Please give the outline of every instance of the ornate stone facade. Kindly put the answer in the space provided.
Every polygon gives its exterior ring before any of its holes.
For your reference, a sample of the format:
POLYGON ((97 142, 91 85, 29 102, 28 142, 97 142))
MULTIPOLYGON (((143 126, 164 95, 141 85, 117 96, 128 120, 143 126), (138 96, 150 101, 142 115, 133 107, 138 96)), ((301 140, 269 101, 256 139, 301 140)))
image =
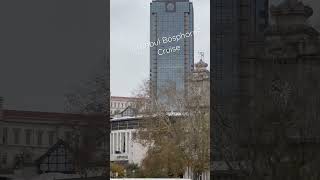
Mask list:
POLYGON ((241 107, 239 122, 240 131, 235 150, 248 160, 246 170, 252 173, 250 176, 254 176, 258 179, 300 179, 320 176, 318 172, 319 157, 318 153, 320 132, 320 113, 319 109, 320 105, 320 45, 319 32, 309 25, 307 21, 312 14, 312 9, 297 0, 285 0, 277 6, 272 6, 270 10, 272 22, 265 32, 265 40, 261 47, 254 47, 255 56, 247 66, 242 66, 242 71, 248 73, 246 80, 242 82, 241 87, 249 92, 247 96, 243 96, 240 101, 241 107))
POLYGON ((255 89, 255 100, 251 102, 251 105, 257 105, 267 101, 271 97, 275 98, 273 104, 279 108, 284 108, 289 106, 299 113, 299 117, 295 123, 300 127, 296 127, 297 133, 291 134, 296 136, 302 131, 306 132, 305 136, 320 136, 318 129, 320 128, 320 113, 319 111, 320 103, 320 45, 319 33, 306 22, 313 12, 311 8, 296 0, 288 0, 275 7, 271 7, 270 12, 274 23, 268 27, 265 33, 265 41, 264 48, 258 51, 259 57, 255 63, 255 77, 252 83, 255 89))
POLYGON ((209 108, 210 102, 210 73, 208 69, 207 70, 208 64, 204 62, 202 58, 201 58, 199 62, 195 64, 195 68, 193 71, 191 78, 189 90, 189 97, 193 95, 193 93, 196 97, 200 97, 202 98, 201 101, 202 102, 204 107, 209 108))
MULTIPOLYGON (((0 108, 0 112, 1 116, 0 121, 0 169, 16 169, 21 167, 17 167, 18 159, 23 159, 22 166, 33 166, 36 164, 36 160, 43 155, 60 140, 63 140, 71 146, 73 146, 75 142, 84 142, 80 132, 85 132, 81 130, 86 128, 89 123, 87 122, 94 122, 104 120, 104 116, 99 114, 72 114, 62 113, 40 112, 9 110, 0 108)), ((97 144, 97 148, 95 152, 96 157, 94 158, 100 160, 106 158, 109 142, 106 135, 102 135, 96 138, 97 144)))

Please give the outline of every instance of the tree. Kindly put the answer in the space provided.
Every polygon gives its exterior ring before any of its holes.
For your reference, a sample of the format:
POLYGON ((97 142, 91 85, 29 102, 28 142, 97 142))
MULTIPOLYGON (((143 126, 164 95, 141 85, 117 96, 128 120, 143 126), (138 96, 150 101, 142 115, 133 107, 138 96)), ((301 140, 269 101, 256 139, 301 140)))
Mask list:
POLYGON ((108 101, 110 93, 109 92, 107 81, 107 77, 105 73, 101 73, 103 74, 96 74, 91 78, 87 81, 84 82, 72 92, 66 94, 66 105, 65 107, 67 112, 86 113, 91 113, 89 112, 95 113, 99 112, 102 113, 106 113, 108 110, 108 101))
POLYGON ((252 177, 276 179, 309 179, 315 176, 319 176, 318 173, 307 174, 305 170, 310 168, 314 165, 308 164, 311 162, 317 162, 319 165, 319 159, 313 153, 317 150, 312 150, 312 146, 316 145, 317 142, 310 142, 310 137, 314 136, 308 133, 309 128, 305 126, 307 120, 305 114, 303 107, 305 101, 303 97, 299 97, 296 93, 296 89, 288 82, 278 77, 272 81, 270 93, 261 98, 257 98, 256 102, 264 103, 258 105, 256 109, 257 115, 256 122, 252 125, 257 129, 252 131, 253 135, 248 141, 252 143, 247 150, 252 152, 247 158, 256 160, 248 162, 250 168, 249 172, 252 177))
POLYGON ((29 149, 24 149, 26 148, 22 149, 20 153, 16 154, 15 158, 15 162, 14 165, 16 169, 21 168, 27 164, 31 164, 33 156, 34 156, 34 153, 29 149))
MULTIPOLYGON (((136 140, 148 148, 147 155, 142 164, 142 170, 147 177, 182 177, 187 168, 191 168, 196 177, 203 172, 209 170, 209 124, 209 104, 204 104, 202 99, 208 99, 209 88, 202 89, 205 93, 199 91, 199 87, 190 85, 188 92, 188 96, 183 96, 183 94, 176 90, 174 84, 169 84, 161 90, 161 97, 165 101, 159 101, 155 98, 148 101, 154 102, 152 107, 150 106, 144 115, 143 122, 137 133, 136 140)), ((150 99, 150 94, 149 83, 144 82, 144 86, 138 94, 147 96, 141 99, 150 99)))
POLYGON ((111 163, 111 169, 110 167, 111 171, 111 176, 113 177, 120 178, 125 177, 125 167, 119 164, 115 163, 111 163))
POLYGON ((140 168, 137 164, 128 164, 126 168, 126 172, 128 173, 126 173, 128 178, 133 178, 142 177, 143 175, 140 168))
POLYGON ((96 157, 97 155, 98 147, 100 143, 105 140, 105 137, 108 137, 109 130, 108 126, 109 122, 108 113, 109 92, 107 82, 107 78, 105 73, 101 74, 97 74, 89 80, 85 82, 79 87, 75 90, 67 94, 66 95, 66 111, 73 113, 79 113, 87 115, 93 118, 85 121, 66 122, 66 124, 73 129, 73 136, 71 144, 74 150, 75 154, 76 164, 81 174, 87 175, 86 171, 90 167, 92 163, 97 162, 99 159, 101 162, 101 157, 96 157))
POLYGON ((263 95, 259 94, 253 98, 253 121, 243 122, 246 130, 236 127, 220 114, 216 111, 215 121, 219 122, 224 120, 224 123, 214 123, 218 126, 214 129, 220 132, 220 136, 216 136, 216 142, 213 150, 219 152, 225 152, 221 159, 228 165, 228 170, 241 171, 245 179, 267 179, 277 180, 287 179, 294 180, 319 178, 318 167, 320 161, 319 156, 316 156, 317 149, 312 149, 318 145, 308 134, 308 128, 303 125, 305 122, 305 113, 301 107, 304 101, 303 97, 296 96, 295 91, 289 83, 279 78, 273 80, 269 90, 260 92, 268 92, 263 95), (244 139, 239 139, 240 136, 245 137, 244 139))

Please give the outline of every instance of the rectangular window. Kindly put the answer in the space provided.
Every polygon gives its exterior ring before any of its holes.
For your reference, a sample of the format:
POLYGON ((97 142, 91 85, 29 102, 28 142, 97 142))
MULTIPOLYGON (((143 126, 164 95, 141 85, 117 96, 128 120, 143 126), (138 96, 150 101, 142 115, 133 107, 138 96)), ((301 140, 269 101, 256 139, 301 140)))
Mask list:
POLYGON ((119 154, 118 145, 119 145, 118 141, 119 137, 118 139, 118 133, 115 133, 114 136, 114 150, 115 154, 119 154))
POLYGON ((1 164, 6 165, 7 163, 7 152, 6 154, 5 152, 1 154, 1 164))
POLYGON ((38 145, 42 145, 43 131, 38 131, 37 134, 37 143, 38 145))
POLYGON ((54 131, 50 131, 49 133, 48 131, 48 141, 50 142, 48 142, 50 146, 54 144, 54 131))
POLYGON ((3 132, 2 139, 3 144, 7 144, 8 142, 7 143, 8 139, 8 128, 4 127, 6 128, 3 128, 3 132))
POLYGON ((15 128, 13 129, 14 135, 14 144, 19 144, 20 142, 20 129, 19 128, 15 128))
POLYGON ((111 132, 110 139, 110 150, 112 151, 110 151, 112 155, 113 153, 113 134, 111 132))
POLYGON ((26 140, 25 138, 25 143, 26 145, 30 145, 31 144, 31 140, 32 130, 31 129, 27 129, 26 131, 25 129, 25 136, 26 140))
POLYGON ((121 132, 122 140, 122 152, 125 153, 126 151, 126 135, 124 131, 122 134, 121 132))
POLYGON ((130 133, 128 131, 127 134, 127 153, 129 153, 129 148, 130 142, 129 141, 130 137, 130 133))
POLYGON ((120 154, 121 150, 121 134, 119 133, 117 133, 117 137, 118 135, 117 140, 118 140, 117 143, 117 150, 120 154))
POLYGON ((113 152, 116 153, 117 149, 117 135, 115 132, 113 135, 114 140, 113 145, 114 143, 113 152))

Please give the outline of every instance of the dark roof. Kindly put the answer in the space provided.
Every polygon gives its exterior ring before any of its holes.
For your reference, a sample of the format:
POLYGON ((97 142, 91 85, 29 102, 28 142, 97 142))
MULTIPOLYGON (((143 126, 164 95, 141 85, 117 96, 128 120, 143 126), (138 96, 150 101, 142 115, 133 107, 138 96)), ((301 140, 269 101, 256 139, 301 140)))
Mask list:
POLYGON ((22 119, 41 120, 63 121, 68 120, 82 121, 91 120, 100 120, 105 119, 105 117, 103 113, 91 113, 85 114, 65 113, 45 112, 26 111, 10 110, 3 110, 3 119, 7 120, 14 119, 22 119))
MULTIPOLYGON (((106 180, 107 178, 108 177, 100 176, 96 176, 98 177, 93 177, 79 178, 75 178, 65 179, 64 177, 64 180, 106 180)), ((57 180, 59 180, 58 178, 57 180)))
POLYGON ((296 0, 294 2, 290 2, 290 0, 286 0, 277 6, 273 6, 270 8, 271 14, 276 15, 280 15, 295 14, 300 14, 305 16, 308 17, 312 16, 313 12, 313 9, 310 7, 305 5, 301 2, 299 2, 296 0))
POLYGON ((114 100, 118 99, 121 100, 136 100, 143 99, 145 98, 135 97, 131 97, 117 96, 111 96, 111 98, 109 99, 114 100))

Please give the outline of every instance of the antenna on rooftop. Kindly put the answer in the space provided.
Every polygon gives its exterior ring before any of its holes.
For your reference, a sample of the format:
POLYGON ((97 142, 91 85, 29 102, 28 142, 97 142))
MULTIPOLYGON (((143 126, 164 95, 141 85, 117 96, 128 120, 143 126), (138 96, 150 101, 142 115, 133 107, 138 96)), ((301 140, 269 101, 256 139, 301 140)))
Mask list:
POLYGON ((200 56, 200 61, 203 60, 204 60, 204 55, 206 54, 202 51, 199 51, 198 53, 200 56))

